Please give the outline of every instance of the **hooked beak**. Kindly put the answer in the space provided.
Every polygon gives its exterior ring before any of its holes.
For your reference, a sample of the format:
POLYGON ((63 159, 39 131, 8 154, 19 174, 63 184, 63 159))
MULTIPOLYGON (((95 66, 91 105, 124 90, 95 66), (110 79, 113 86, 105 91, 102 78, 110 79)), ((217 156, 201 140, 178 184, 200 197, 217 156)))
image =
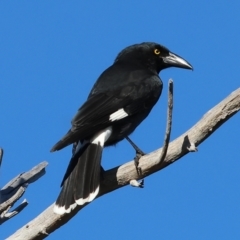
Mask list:
POLYGON ((169 52, 169 55, 163 58, 163 62, 170 67, 171 67, 171 66, 180 68, 191 69, 193 70, 193 68, 190 63, 189 63, 185 60, 179 56, 173 53, 169 52))

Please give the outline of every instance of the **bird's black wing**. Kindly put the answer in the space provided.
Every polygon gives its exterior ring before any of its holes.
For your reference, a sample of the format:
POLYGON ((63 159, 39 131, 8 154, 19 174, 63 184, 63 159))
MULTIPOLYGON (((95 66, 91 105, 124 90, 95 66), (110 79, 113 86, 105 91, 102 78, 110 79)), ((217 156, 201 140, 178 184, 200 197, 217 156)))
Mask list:
MULTIPOLYGON (((110 91, 97 93, 89 96, 87 100, 78 111, 72 121, 72 127, 69 131, 59 142, 55 144, 51 151, 59 150, 68 145, 80 140, 86 139, 91 137, 99 131, 115 123, 114 121, 110 121, 110 115, 114 113, 120 109, 125 109, 128 115, 127 117, 131 116, 148 107, 147 104, 151 98, 159 98, 149 95, 152 89, 157 86, 146 84, 149 83, 149 79, 144 79, 135 83, 133 82, 124 86, 114 88, 110 91)), ((156 79, 156 82, 159 82, 159 79, 156 79)))

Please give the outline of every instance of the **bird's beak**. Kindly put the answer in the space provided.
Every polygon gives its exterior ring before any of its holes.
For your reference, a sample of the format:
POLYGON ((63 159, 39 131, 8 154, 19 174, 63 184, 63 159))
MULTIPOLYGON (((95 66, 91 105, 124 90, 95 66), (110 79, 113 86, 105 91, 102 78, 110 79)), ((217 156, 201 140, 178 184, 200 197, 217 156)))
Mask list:
POLYGON ((188 69, 193 69, 193 68, 190 63, 189 63, 185 60, 179 56, 173 53, 169 52, 169 55, 163 58, 164 63, 168 65, 170 68, 171 66, 176 67, 188 69))

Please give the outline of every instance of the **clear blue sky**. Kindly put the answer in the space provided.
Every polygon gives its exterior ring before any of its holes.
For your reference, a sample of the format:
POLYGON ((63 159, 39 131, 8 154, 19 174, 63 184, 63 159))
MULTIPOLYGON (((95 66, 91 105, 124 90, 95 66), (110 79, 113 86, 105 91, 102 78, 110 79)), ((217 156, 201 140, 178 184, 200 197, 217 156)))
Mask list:
MULTIPOLYGON (((183 133, 199 120, 208 110, 240 86, 240 69, 239 65, 240 47, 240 30, 239 1, 157 1, 135 1, 17 1, 0 1, 0 101, 1 105, 0 130, 0 145, 5 151, 0 178, 1 186, 21 172, 28 170, 45 159, 49 162, 46 175, 29 187, 24 197, 29 201, 29 206, 20 214, 1 226, 0 239, 3 239, 34 218, 55 200, 60 190, 59 186, 71 155, 70 147, 56 153, 49 153, 50 148, 69 129, 71 120, 80 106, 85 100, 92 86, 100 73, 110 65, 119 51, 129 45, 146 41, 154 41, 162 44, 189 61, 194 67, 194 71, 178 69, 168 69, 160 74, 165 86, 161 99, 148 118, 132 135, 132 139, 146 152, 151 152, 162 145, 166 123, 167 81, 173 77, 175 98, 172 140, 183 133)), ((189 154, 173 165, 147 178, 143 190, 128 186, 98 199, 89 205, 68 223, 52 234, 48 239, 102 239, 106 240, 119 239, 166 239, 170 240, 181 239, 240 239, 240 193, 239 189, 240 151, 240 114, 237 114, 225 124, 199 147, 199 152, 189 154)), ((106 149, 103 158, 103 165, 106 170, 130 160, 134 157, 134 152, 128 143, 124 141, 114 147, 106 149)))

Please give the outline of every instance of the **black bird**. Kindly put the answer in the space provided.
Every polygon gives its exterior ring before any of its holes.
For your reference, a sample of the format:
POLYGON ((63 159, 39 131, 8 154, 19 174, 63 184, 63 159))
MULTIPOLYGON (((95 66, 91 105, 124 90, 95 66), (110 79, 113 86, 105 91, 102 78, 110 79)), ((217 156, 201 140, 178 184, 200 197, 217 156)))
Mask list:
POLYGON ((159 44, 151 42, 145 42, 127 47, 118 54, 112 66, 105 70, 100 76, 93 87, 86 101, 80 108, 72 121, 72 127, 62 139, 54 145, 51 151, 59 150, 69 145, 77 142, 77 145, 69 164, 61 185, 62 189, 55 204, 54 211, 59 214, 68 213, 77 205, 82 205, 93 200, 99 194, 101 165, 101 157, 103 148, 107 146, 113 145, 129 136, 136 128, 148 115, 160 97, 163 85, 158 73, 162 70, 169 67, 176 67, 188 69, 192 69, 192 67, 186 60, 171 52, 166 48, 159 44))

